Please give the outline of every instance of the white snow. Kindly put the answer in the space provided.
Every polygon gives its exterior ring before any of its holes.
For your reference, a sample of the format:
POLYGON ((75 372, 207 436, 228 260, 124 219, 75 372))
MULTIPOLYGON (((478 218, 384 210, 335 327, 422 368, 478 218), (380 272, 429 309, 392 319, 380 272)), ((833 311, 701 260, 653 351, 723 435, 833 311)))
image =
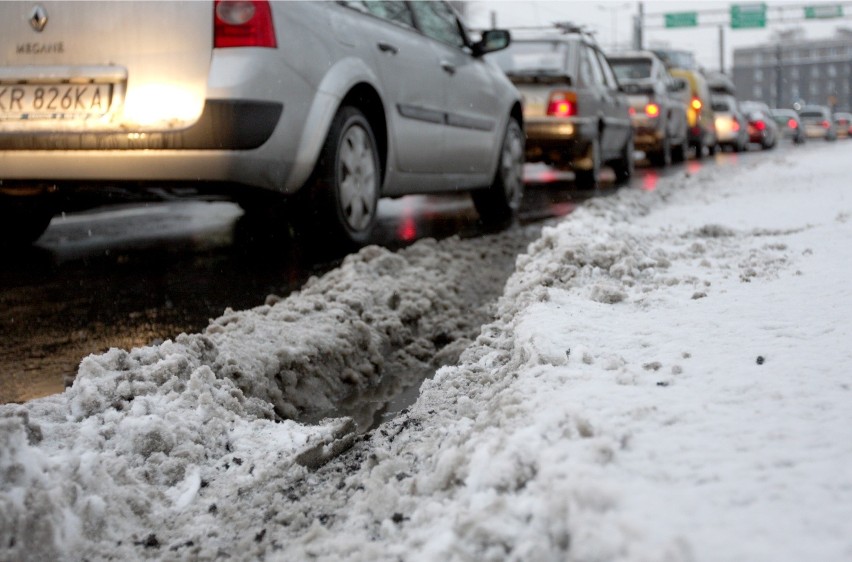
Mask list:
POLYGON ((424 241, 397 253, 369 247, 295 294, 248 311, 228 311, 202 334, 184 335, 156 347, 112 351, 84 359, 74 386, 61 395, 0 408, 0 560, 206 559, 339 560, 802 561, 852 561, 852 200, 846 163, 851 146, 840 142, 741 157, 742 165, 662 178, 653 192, 623 189, 613 196, 593 199, 557 224, 546 227, 520 256, 498 302, 488 302, 486 286, 496 282, 471 256, 494 262, 530 231, 512 231, 477 241, 424 241), (363 436, 345 419, 325 419, 314 425, 280 419, 340 400, 347 388, 372 385, 389 364, 402 371, 441 365, 410 409, 363 436), (483 288, 481 299, 461 281, 470 278, 483 288))

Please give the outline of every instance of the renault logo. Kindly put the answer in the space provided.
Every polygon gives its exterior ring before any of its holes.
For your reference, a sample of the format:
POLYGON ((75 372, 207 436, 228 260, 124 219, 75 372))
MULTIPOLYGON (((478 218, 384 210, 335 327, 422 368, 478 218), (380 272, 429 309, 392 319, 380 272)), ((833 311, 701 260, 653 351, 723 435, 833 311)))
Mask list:
POLYGON ((36 4, 30 12, 29 22, 31 26, 35 31, 40 32, 45 28, 48 19, 46 10, 42 5, 36 4))

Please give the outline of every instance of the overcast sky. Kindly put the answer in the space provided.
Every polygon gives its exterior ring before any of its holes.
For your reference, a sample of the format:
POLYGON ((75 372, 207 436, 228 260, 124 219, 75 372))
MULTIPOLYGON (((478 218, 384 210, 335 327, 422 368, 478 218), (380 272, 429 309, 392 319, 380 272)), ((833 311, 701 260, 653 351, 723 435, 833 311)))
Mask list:
POLYGON ((670 46, 694 51, 700 64, 709 69, 718 69, 720 65, 719 24, 724 24, 725 69, 730 71, 733 49, 768 42, 774 30, 785 30, 802 25, 808 38, 819 38, 831 36, 838 25, 852 28, 852 5, 845 8, 847 18, 827 20, 803 20, 801 6, 827 3, 821 0, 811 2, 803 1, 769 0, 769 23, 766 29, 731 29, 728 24, 730 7, 734 2, 700 1, 681 2, 649 0, 643 2, 610 0, 602 1, 548 0, 475 0, 470 3, 468 18, 471 27, 489 27, 494 12, 498 27, 545 26, 557 21, 571 21, 586 25, 595 31, 599 43, 606 49, 611 49, 614 42, 620 46, 630 46, 632 41, 632 23, 640 4, 644 5, 646 30, 644 46, 670 46), (698 12, 699 26, 679 29, 665 29, 663 14, 685 11, 698 12), (782 16, 789 23, 780 23, 782 16), (800 21, 789 21, 796 17, 800 21))

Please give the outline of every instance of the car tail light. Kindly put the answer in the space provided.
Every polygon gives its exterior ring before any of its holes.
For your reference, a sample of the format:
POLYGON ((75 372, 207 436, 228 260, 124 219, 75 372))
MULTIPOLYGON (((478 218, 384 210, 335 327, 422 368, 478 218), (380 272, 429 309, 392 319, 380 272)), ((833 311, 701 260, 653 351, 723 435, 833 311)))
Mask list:
POLYGON ((277 45, 270 6, 268 0, 214 0, 214 48, 243 47, 259 47, 276 48, 277 45))
POLYGON ((659 116, 660 110, 659 105, 652 103, 646 104, 645 111, 646 115, 649 117, 655 118, 659 116))
POLYGON ((792 129, 796 129, 798 126, 798 125, 795 119, 789 119, 787 123, 788 127, 792 129))
POLYGON ((821 124, 823 128, 827 129, 830 128, 830 124, 828 121, 824 120, 821 124))
POLYGON ((576 93, 572 92, 552 92, 549 98, 547 110, 547 115, 559 117, 568 117, 577 115, 577 110, 576 93))
POLYGON ((636 112, 635 108, 633 107, 629 107, 628 109, 628 113, 630 116, 634 116, 636 112))
POLYGON ((701 109, 703 104, 702 104, 701 100, 695 97, 691 99, 691 106, 695 111, 699 111, 701 109))
POLYGON ((740 125, 738 121, 734 120, 733 122, 732 120, 732 125, 731 127, 734 132, 736 132, 740 130, 740 125))
POLYGON ((759 120, 754 123, 754 127, 759 131, 763 131, 766 129, 766 125, 764 121, 760 120, 759 120))

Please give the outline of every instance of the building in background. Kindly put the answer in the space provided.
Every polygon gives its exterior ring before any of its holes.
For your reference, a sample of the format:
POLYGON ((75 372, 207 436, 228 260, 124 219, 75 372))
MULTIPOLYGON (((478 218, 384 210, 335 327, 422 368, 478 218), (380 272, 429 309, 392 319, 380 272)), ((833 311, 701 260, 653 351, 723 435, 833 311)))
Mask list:
POLYGON ((838 28, 834 37, 815 40, 805 40, 803 30, 795 29, 777 33, 770 43, 752 47, 735 49, 733 55, 733 79, 739 99, 763 101, 772 107, 787 108, 808 104, 826 105, 837 111, 852 111, 852 29, 838 28))

